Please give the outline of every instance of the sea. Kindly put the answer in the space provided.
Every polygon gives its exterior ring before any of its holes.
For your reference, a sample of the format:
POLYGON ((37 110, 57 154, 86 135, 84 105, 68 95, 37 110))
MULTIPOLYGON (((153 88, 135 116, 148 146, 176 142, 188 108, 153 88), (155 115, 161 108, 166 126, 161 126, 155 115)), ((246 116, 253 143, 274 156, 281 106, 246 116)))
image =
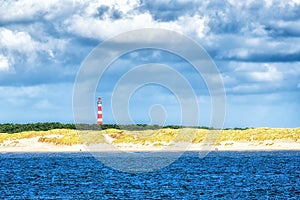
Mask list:
MULTIPOLYGON (((215 151, 208 154, 204 157, 200 157, 198 152, 186 152, 174 162, 160 169, 141 173, 129 172, 113 169, 104 164, 92 154, 83 152, 75 153, 0 153, 0 199, 300 199, 300 151, 275 151, 221 152, 215 151)), ((163 157, 172 156, 172 153, 162 153, 147 157, 149 163, 153 163, 163 157)), ((121 166, 127 164, 121 159, 116 159, 117 164, 121 166)), ((106 153, 107 158, 119 156, 106 153)))

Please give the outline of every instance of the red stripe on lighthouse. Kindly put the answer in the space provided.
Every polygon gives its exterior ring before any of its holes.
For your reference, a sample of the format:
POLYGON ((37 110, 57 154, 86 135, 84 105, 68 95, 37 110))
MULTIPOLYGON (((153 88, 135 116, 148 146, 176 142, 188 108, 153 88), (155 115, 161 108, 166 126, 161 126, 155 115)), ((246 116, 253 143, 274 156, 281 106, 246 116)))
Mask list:
POLYGON ((102 113, 102 100, 99 96, 97 103, 98 110, 97 115, 97 124, 102 125, 103 124, 102 113))

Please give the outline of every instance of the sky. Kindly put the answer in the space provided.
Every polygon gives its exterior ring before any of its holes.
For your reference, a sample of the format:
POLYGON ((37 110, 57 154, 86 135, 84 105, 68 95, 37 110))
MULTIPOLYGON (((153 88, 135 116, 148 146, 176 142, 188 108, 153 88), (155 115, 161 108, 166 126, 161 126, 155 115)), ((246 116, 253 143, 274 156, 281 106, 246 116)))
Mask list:
MULTIPOLYGON (((49 122, 74 123, 73 110, 73 91, 76 78, 82 64, 91 51, 104 41, 125 32, 143 28, 157 28, 175 31, 192 39, 204 48, 215 63, 223 81, 226 94, 226 114, 223 127, 300 127, 300 0, 279 1, 271 0, 249 0, 243 1, 235 0, 221 1, 217 0, 207 1, 183 0, 134 0, 118 1, 90 0, 41 1, 37 0, 27 1, 0 0, 0 123, 20 123, 49 122)), ((104 123, 115 123, 114 115, 111 106, 114 89, 118 84, 123 74, 138 66, 153 63, 167 65, 182 74, 189 82, 196 96, 200 114, 199 126, 211 126, 211 99, 204 81, 186 60, 167 51, 156 49, 144 49, 131 52, 116 59, 101 78, 94 97, 101 96, 103 100, 103 109, 104 123)), ((153 84, 148 84, 134 92, 129 102, 128 109, 135 123, 180 124, 181 109, 175 94, 168 88, 153 84)), ((155 75, 163 79, 169 76, 159 69, 155 75)), ((158 42, 169 38, 156 38, 158 42)), ((149 74, 153 73, 150 68, 149 74)))

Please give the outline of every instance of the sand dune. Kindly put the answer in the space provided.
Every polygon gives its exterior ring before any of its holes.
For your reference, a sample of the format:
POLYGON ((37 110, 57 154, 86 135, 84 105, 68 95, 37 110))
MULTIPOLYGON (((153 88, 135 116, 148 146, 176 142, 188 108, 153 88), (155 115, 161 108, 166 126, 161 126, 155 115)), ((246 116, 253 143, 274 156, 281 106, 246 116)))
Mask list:
POLYGON ((80 144, 72 145, 57 145, 49 143, 38 142, 39 137, 33 137, 35 138, 20 139, 12 141, 6 141, 0 145, 0 152, 76 152, 99 151, 103 152, 107 151, 111 152, 112 151, 140 152, 149 151, 216 151, 243 151, 266 150, 300 150, 300 142, 276 140, 274 141, 248 142, 224 141, 217 145, 210 145, 202 143, 193 144, 185 143, 165 143, 158 146, 150 143, 146 144, 121 143, 112 145, 112 144, 103 143, 90 145, 88 146, 80 144))
POLYGON ((183 129, 166 129, 135 131, 131 131, 112 129, 108 129, 100 131, 81 131, 69 129, 55 129, 47 131, 28 131, 12 134, 0 133, 0 152, 74 152, 99 151, 103 152, 120 151, 136 152, 151 151, 241 151, 264 150, 300 150, 300 128, 290 129, 259 128, 242 130, 224 130, 215 132, 203 129, 196 129, 187 128, 183 129))

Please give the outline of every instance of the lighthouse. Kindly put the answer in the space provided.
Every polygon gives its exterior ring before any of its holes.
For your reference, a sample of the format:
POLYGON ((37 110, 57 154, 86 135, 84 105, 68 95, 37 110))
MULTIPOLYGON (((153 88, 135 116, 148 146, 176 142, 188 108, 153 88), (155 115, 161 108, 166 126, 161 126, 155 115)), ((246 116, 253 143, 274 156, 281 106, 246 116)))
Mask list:
POLYGON ((98 109, 97 118, 97 124, 102 125, 103 124, 102 113, 102 100, 99 96, 98 98, 97 105, 98 109))

